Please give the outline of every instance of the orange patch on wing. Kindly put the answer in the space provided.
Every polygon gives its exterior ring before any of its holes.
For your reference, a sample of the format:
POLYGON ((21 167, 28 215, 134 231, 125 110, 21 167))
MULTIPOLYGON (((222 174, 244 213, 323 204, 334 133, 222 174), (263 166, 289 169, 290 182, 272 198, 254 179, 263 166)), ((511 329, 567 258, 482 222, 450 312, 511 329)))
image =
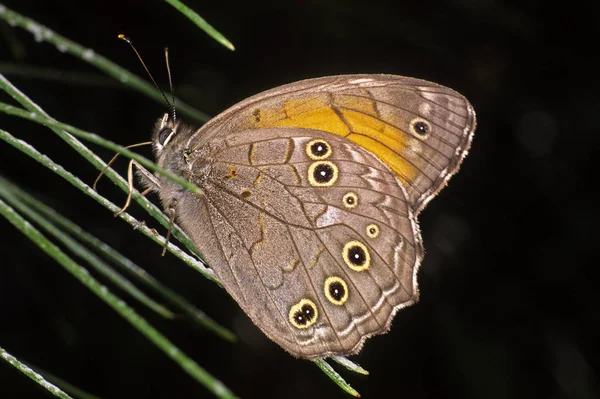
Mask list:
POLYGON ((405 185, 412 181, 420 171, 409 161, 414 156, 407 141, 410 135, 379 118, 375 106, 375 101, 368 98, 340 94, 336 94, 331 97, 327 94, 318 94, 313 96, 289 100, 272 107, 261 107, 260 118, 252 118, 252 125, 256 127, 293 127, 317 129, 345 137, 371 152, 392 169, 405 185), (333 97, 333 107, 329 101, 333 97))
POLYGON ((340 111, 344 119, 348 124, 352 132, 347 138, 352 141, 360 145, 372 153, 389 166, 405 184, 414 179, 419 171, 409 160, 417 161, 414 156, 414 152, 410 150, 410 144, 406 141, 409 137, 405 132, 376 117, 352 110, 345 109, 340 111))
POLYGON ((262 108, 260 121, 255 121, 254 125, 257 127, 278 127, 276 126, 288 127, 311 128, 325 131, 342 136, 346 135, 351 132, 348 127, 339 117, 330 105, 326 95, 321 95, 312 97, 285 101, 283 107, 269 108, 262 108))
POLYGON ((368 136, 392 149, 399 154, 407 151, 408 144, 407 140, 409 137, 405 132, 377 118, 351 110, 341 110, 340 112, 346 122, 349 126, 352 133, 356 133, 368 136))
POLYGON ((375 117, 377 116, 377 112, 375 109, 375 104, 373 100, 363 97, 359 97, 352 95, 337 94, 333 96, 333 102, 334 106, 338 108, 342 108, 351 109, 359 112, 365 114, 375 117))
POLYGON ((352 134, 347 138, 349 139, 362 147, 368 150, 375 155, 382 161, 391 168, 401 181, 406 185, 413 181, 419 173, 418 169, 404 157, 391 148, 389 148, 376 139, 370 137, 357 134, 352 134))

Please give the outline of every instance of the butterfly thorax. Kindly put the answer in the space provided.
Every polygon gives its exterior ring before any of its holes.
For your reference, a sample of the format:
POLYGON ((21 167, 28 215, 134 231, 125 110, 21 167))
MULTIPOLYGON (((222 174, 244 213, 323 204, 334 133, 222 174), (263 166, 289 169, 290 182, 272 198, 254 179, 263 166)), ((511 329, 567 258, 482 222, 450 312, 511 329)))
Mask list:
MULTIPOLYGON (((197 128, 193 126, 184 124, 179 121, 174 122, 167 113, 155 123, 152 138, 152 144, 157 165, 174 175, 183 177, 197 184, 202 179, 198 179, 198 172, 203 169, 196 166, 196 172, 192 173, 192 169, 198 160, 197 154, 192 154, 189 148, 189 138, 193 135, 197 128)), ((186 189, 164 176, 159 174, 154 174, 159 184, 158 190, 163 206, 167 207, 182 196, 186 189)))

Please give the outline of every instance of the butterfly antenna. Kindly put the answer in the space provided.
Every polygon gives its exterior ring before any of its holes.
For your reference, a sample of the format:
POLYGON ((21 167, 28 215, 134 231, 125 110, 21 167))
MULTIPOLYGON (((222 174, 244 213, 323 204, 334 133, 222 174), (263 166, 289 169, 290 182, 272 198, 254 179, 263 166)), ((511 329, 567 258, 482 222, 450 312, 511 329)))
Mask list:
POLYGON ((175 105, 170 102, 169 101, 164 93, 160 88, 156 82, 153 77, 143 60, 141 56, 137 50, 132 43, 131 39, 123 34, 118 34, 118 38, 127 42, 133 50, 137 56, 144 68, 157 90, 159 91, 167 103, 172 109, 174 115, 174 106, 175 105))
POLYGON ((170 91, 171 96, 172 100, 171 104, 172 108, 171 109, 172 117, 174 122, 176 121, 176 117, 175 100, 174 91, 172 82, 171 67, 170 69, 169 54, 168 49, 166 46, 164 50, 165 52, 165 57, 166 65, 168 76, 170 91))

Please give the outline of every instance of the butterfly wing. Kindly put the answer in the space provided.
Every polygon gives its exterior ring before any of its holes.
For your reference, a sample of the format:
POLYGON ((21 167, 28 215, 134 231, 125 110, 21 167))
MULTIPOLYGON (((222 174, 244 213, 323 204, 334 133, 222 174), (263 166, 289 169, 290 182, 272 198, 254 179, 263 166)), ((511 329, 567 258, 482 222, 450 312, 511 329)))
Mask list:
POLYGON ((390 168, 364 148, 343 137, 317 130, 279 127, 229 133, 211 141, 209 160, 198 158, 191 180, 203 189, 203 196, 183 196, 179 205, 181 223, 231 295, 265 334, 293 355, 305 358, 319 358, 334 355, 346 355, 358 352, 367 336, 387 332, 395 311, 415 302, 418 296, 416 274, 423 252, 419 231, 405 189, 390 168))
POLYGON ((296 127, 316 129, 342 136, 368 150, 390 167, 405 187, 412 210, 418 214, 458 169, 470 146, 476 123, 474 110, 466 98, 453 90, 437 84, 418 79, 389 75, 343 75, 307 80, 279 87, 251 97, 232 107, 203 126, 191 141, 199 145, 214 137, 256 128, 279 127, 296 127))

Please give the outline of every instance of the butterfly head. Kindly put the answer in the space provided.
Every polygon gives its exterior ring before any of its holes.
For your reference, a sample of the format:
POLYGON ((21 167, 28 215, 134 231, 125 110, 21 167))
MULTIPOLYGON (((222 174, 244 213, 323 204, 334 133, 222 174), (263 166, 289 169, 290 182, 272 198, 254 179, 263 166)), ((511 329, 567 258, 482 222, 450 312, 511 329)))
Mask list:
POLYGON ((184 151, 188 144, 189 138, 195 130, 193 127, 185 125, 178 120, 174 120, 171 114, 165 113, 156 123, 153 130, 152 139, 152 146, 158 166, 169 168, 176 160, 183 157, 184 151))

